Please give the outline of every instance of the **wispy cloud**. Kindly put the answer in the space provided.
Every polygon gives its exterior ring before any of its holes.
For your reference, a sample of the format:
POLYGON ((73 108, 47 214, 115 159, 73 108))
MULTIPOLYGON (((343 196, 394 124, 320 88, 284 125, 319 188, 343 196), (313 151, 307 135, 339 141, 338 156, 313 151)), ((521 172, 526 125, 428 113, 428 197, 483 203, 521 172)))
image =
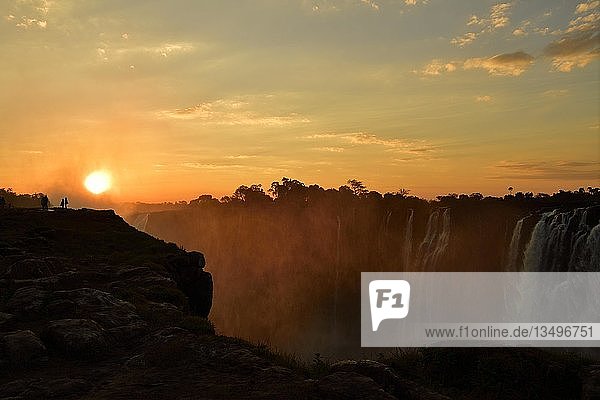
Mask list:
POLYGON ((466 60, 463 65, 463 68, 467 70, 474 69, 482 69, 487 71, 490 75, 501 76, 519 76, 529 68, 533 62, 534 57, 524 52, 520 51, 513 53, 508 53, 496 55, 488 58, 471 58, 466 60))
POLYGON ((569 72, 576 68, 583 68, 600 57, 600 1, 588 1, 577 6, 567 29, 562 31, 555 32, 563 36, 559 39, 552 42, 545 47, 543 52, 546 57, 550 58, 554 69, 563 72, 569 72))
POLYGON ((217 170, 222 171, 237 172, 252 171, 255 173, 271 174, 282 173, 287 173, 288 169, 284 168, 270 167, 266 167, 253 165, 231 164, 203 163, 204 162, 185 162, 180 164, 180 166, 189 169, 213 171, 217 170))
POLYGON ((552 59, 553 67, 557 70, 563 72, 569 72, 576 67, 582 68, 600 57, 599 39, 600 39, 598 32, 583 32, 581 33, 568 35, 547 45, 544 50, 544 55, 552 59))
POLYGON ((565 179, 569 180, 584 179, 600 179, 600 162, 596 161, 580 161, 568 160, 546 161, 531 160, 523 161, 516 161, 506 160, 495 165, 491 168, 495 171, 495 175, 487 176, 491 179, 565 179))
POLYGON ((315 150, 324 152, 341 153, 345 151, 345 148, 341 147, 316 147, 315 150))
POLYGON ((230 155, 225 157, 227 159, 243 160, 244 159, 253 159, 259 157, 256 155, 230 155))
POLYGON ((8 3, 13 3, 8 8, 10 13, 4 17, 6 21, 13 22, 16 27, 23 29, 37 28, 40 29, 46 29, 48 24, 47 17, 53 2, 48 0, 19 0, 8 3), (19 18, 15 17, 19 14, 19 18))
POLYGON ((449 72, 454 72, 457 68, 457 63, 453 61, 448 62, 444 62, 438 59, 434 59, 428 64, 420 70, 412 71, 415 73, 425 76, 438 76, 444 73, 449 72))
POLYGON ((493 32, 510 24, 510 20, 509 16, 512 7, 512 3, 499 3, 491 7, 488 16, 484 17, 480 17, 476 15, 471 15, 467 22, 467 26, 472 28, 479 27, 479 32, 471 31, 451 39, 451 43, 461 47, 463 47, 473 42, 481 35, 485 33, 493 32))
POLYGON ((590 0, 585 3, 581 3, 577 5, 576 10, 576 14, 582 14, 591 11, 600 7, 600 1, 596 0, 590 0))
POLYGON ((570 92, 569 91, 568 89, 553 89, 542 92, 543 96, 552 97, 561 97, 566 95, 570 92))
POLYGON ((456 37, 451 40, 451 43, 460 46, 458 47, 463 47, 475 41, 478 35, 474 32, 468 32, 460 36, 456 37))
POLYGON ((175 42, 173 43, 162 43, 151 45, 146 45, 130 46, 126 43, 115 46, 107 43, 102 43, 96 50, 97 55, 101 60, 106 61, 113 59, 117 61, 142 55, 166 58, 177 55, 192 53, 196 51, 198 47, 198 44, 187 42, 175 42))
POLYGON ((34 155, 39 155, 44 153, 43 151, 37 150, 19 150, 18 152, 20 153, 34 155))
POLYGON ((326 133, 306 136, 302 139, 329 141, 330 145, 318 147, 323 151, 341 152, 349 148, 361 146, 375 146, 382 147, 387 151, 397 153, 420 154, 435 152, 437 148, 422 140, 411 140, 395 138, 388 138, 365 132, 354 132, 352 133, 326 133))
POLYGON ((171 110, 164 110, 158 112, 159 117, 165 118, 187 120, 192 120, 208 124, 236 126, 262 126, 271 127, 310 123, 309 119, 298 114, 294 113, 283 115, 269 115, 252 110, 248 102, 240 99, 228 100, 220 99, 213 101, 200 103, 196 105, 184 108, 171 110))
POLYGON ((376 10, 379 10, 380 7, 379 6, 375 1, 371 0, 361 0, 362 3, 369 6, 370 7, 376 10))

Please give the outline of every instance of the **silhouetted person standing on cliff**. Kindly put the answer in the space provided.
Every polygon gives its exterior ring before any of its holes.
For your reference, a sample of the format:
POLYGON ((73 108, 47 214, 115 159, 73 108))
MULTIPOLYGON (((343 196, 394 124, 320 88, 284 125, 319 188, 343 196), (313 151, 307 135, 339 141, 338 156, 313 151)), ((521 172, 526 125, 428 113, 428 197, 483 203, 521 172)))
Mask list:
POLYGON ((62 198, 61 197, 60 208, 64 208, 65 206, 65 200, 66 199, 62 198))
POLYGON ((67 197, 65 197, 64 200, 64 205, 65 209, 69 207, 68 206, 69 202, 67 197))

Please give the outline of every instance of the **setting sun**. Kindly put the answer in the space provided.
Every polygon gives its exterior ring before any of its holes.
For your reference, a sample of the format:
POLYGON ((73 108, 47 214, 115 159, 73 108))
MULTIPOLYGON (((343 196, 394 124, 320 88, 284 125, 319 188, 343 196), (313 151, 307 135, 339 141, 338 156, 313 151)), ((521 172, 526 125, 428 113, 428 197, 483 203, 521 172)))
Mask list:
POLYGON ((105 192, 110 189, 111 185, 111 178, 109 174, 103 171, 95 171, 88 175, 85 180, 84 184, 87 190, 94 194, 100 194, 105 192))

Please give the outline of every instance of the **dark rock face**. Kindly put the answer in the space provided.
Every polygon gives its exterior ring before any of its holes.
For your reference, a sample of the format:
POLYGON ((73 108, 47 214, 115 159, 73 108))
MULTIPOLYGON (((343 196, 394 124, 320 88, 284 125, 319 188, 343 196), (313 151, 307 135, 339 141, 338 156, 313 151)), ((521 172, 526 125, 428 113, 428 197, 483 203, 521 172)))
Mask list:
POLYGON ((434 392, 408 379, 401 377, 397 374, 387 365, 371 360, 346 360, 335 363, 331 366, 331 370, 336 372, 357 373, 368 377, 372 379, 388 392, 392 393, 400 398, 406 398, 424 400, 449 400, 448 397, 434 392))
POLYGON ((326 398, 343 400, 358 399, 389 400, 397 399, 380 388, 374 380, 366 376, 351 372, 336 372, 336 373, 326 376, 319 381, 318 386, 320 390, 326 398))
POLYGON ((52 321, 42 333, 42 337, 49 346, 68 356, 76 358, 92 358, 99 357, 105 354, 109 346, 107 333, 100 325, 92 320, 84 319, 64 319, 62 320, 52 321))
POLYGON ((30 330, 25 330, 7 334, 0 338, 0 346, 9 364, 14 367, 24 367, 38 363, 46 358, 47 353, 46 348, 39 338, 30 330))
POLYGON ((583 384, 583 388, 582 399, 587 400, 600 399, 600 365, 597 365, 590 368, 586 371, 583 384))
POLYGON ((187 254, 171 258, 169 264, 174 275, 174 278, 179 288, 185 293, 189 300, 190 311, 194 314, 207 318, 212 307, 213 287, 212 275, 204 270, 205 264, 204 254, 195 251, 187 254))
POLYGON ((12 210, 0 213, 0 398, 31 399, 199 398, 287 399, 367 398, 394 399, 375 379, 356 371, 338 371, 320 380, 308 380, 302 372, 279 364, 258 348, 241 340, 214 335, 213 326, 205 319, 212 306, 212 275, 203 270, 205 263, 204 256, 197 252, 188 253, 137 231, 110 212, 78 211, 70 210, 60 213, 12 210))

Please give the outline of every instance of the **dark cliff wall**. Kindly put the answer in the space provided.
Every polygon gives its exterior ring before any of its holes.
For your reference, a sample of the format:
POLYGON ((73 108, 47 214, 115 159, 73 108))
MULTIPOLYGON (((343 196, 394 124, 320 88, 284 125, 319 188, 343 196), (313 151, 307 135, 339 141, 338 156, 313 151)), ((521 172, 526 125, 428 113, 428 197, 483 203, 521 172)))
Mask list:
POLYGON ((360 272, 418 270, 437 271, 501 271, 506 269, 509 249, 515 225, 520 218, 532 215, 523 226, 521 251, 539 216, 548 207, 534 200, 521 202, 496 199, 447 199, 443 202, 429 203, 412 197, 393 202, 388 198, 355 200, 347 201, 323 201, 301 206, 282 203, 245 204, 241 205, 211 203, 174 211, 152 213, 144 216, 145 230, 153 235, 205 253, 210 261, 207 268, 216 275, 214 322, 224 333, 259 340, 268 340, 287 349, 297 350, 350 345, 358 343, 359 337, 348 336, 347 332, 357 332, 360 272), (437 219, 430 218, 437 213, 437 219))

